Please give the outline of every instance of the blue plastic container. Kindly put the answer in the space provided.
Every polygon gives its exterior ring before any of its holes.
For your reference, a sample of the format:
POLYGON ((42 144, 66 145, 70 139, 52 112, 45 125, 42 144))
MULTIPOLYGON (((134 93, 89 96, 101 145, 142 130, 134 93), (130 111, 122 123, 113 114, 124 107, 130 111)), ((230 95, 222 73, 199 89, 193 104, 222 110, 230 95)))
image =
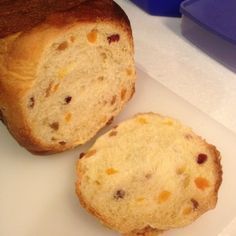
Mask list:
POLYGON ((152 15, 168 16, 175 17, 179 17, 181 16, 180 11, 180 5, 183 0, 130 0, 133 2, 138 6, 144 10, 148 13, 152 15))
POLYGON ((218 61, 236 73, 236 0, 186 0, 181 4, 182 22, 182 34, 189 40, 194 44, 201 49, 210 56, 218 61))

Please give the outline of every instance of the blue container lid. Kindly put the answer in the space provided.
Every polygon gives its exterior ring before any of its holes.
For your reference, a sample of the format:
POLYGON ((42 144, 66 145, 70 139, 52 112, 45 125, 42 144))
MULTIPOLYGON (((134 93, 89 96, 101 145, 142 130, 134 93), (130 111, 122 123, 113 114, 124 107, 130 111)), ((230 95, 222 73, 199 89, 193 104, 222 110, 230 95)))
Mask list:
POLYGON ((180 11, 184 15, 190 18, 197 23, 202 26, 206 29, 214 33, 235 44, 236 44, 236 0, 185 0, 181 5, 180 11))
POLYGON ((180 11, 180 5, 183 0, 130 0, 138 6, 140 7, 148 13, 152 15, 166 16, 179 17, 181 16, 180 11))

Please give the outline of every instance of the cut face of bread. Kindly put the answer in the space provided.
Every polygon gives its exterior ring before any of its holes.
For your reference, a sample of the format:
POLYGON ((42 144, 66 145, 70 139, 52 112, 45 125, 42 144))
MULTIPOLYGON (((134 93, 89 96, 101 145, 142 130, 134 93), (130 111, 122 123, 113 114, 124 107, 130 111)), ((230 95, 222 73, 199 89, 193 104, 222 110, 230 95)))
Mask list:
POLYGON ((128 36, 123 29, 111 24, 101 23, 97 25, 92 24, 79 25, 70 30, 52 44, 50 46, 46 52, 45 59, 40 66, 37 82, 34 84, 34 88, 26 98, 25 103, 29 112, 29 120, 32 121, 32 129, 37 131, 37 135, 47 143, 54 145, 66 144, 75 146, 83 143, 88 140, 113 117, 117 115, 127 101, 131 97, 134 87, 134 78, 135 72, 132 57, 132 50, 128 36), (38 131, 37 127, 41 127, 38 131))
POLYGON ((190 128, 185 127, 177 121, 170 118, 151 113, 138 115, 131 119, 126 121, 99 138, 91 149, 78 161, 77 170, 78 177, 77 184, 77 193, 83 206, 102 221, 106 225, 124 234, 133 235, 134 233, 152 234, 157 230, 165 230, 188 225, 205 212, 215 207, 217 200, 217 193, 221 182, 222 174, 219 153, 214 146, 207 143, 193 132, 190 128))
POLYGON ((131 30, 128 22, 120 8, 111 1, 88 1, 78 9, 75 14, 82 13, 81 20, 77 18, 71 13, 63 14, 49 18, 48 22, 25 33, 21 33, 9 43, 9 38, 2 40, 8 48, 7 53, 3 53, 5 57, 2 67, 2 74, 7 73, 8 79, 7 85, 2 82, 7 91, 5 97, 5 115, 8 120, 8 127, 19 142, 31 151, 40 153, 47 152, 51 153, 65 150, 86 142, 91 138, 115 116, 121 111, 134 92, 135 74, 133 55, 133 44, 131 30), (96 11, 103 9, 108 8, 110 15, 115 8, 121 16, 113 18, 96 19, 96 11), (15 91, 17 100, 14 109, 11 104, 13 99, 8 99, 15 91), (93 17, 89 20, 86 11, 90 3, 93 17), (15 121, 13 110, 18 112, 19 120, 15 121), (85 21, 83 18, 83 14, 87 17, 85 21), (64 25, 60 26, 62 20, 64 25), (21 133, 17 132, 21 129, 21 133))

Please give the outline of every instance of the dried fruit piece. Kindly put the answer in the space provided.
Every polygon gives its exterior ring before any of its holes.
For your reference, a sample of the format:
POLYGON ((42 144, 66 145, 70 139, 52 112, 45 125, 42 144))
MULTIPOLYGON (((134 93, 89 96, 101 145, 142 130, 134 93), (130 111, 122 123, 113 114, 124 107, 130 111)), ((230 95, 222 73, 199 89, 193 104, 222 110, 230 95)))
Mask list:
POLYGON ((106 53, 102 53, 100 54, 103 60, 103 62, 105 62, 107 58, 107 54, 106 53))
POLYGON ((145 198, 143 197, 138 197, 140 198, 136 198, 137 203, 138 202, 141 202, 145 200, 145 198))
POLYGON ((193 210, 192 207, 188 207, 184 209, 183 212, 184 215, 189 215, 192 211, 193 210))
POLYGON ((97 39, 97 30, 92 30, 91 32, 87 34, 87 38, 90 43, 95 43, 97 39))
POLYGON ((72 62, 68 64, 63 67, 60 68, 57 73, 58 73, 58 79, 65 79, 65 77, 69 75, 74 69, 76 66, 76 62, 72 62))
POLYGON ((116 101, 117 96, 115 94, 112 98, 111 102, 109 103, 112 105, 114 105, 116 101))
POLYGON ((48 87, 47 88, 45 92, 45 97, 49 97, 51 95, 51 91, 53 83, 54 82, 50 82, 48 87))
POLYGON ((197 177, 199 178, 196 178, 194 182, 195 182, 195 184, 197 187, 198 188, 203 191, 210 186, 209 181, 207 179, 202 177, 197 177))
POLYGON ((104 76, 100 76, 97 78, 99 81, 103 81, 104 80, 104 76))
POLYGON ((118 132, 114 130, 110 132, 109 135, 111 137, 116 136, 118 132))
POLYGON ((72 118, 72 114, 71 113, 67 113, 65 116, 65 120, 66 122, 70 122, 72 118))
POLYGON ((81 152, 83 153, 80 153, 79 159, 80 159, 84 158, 82 157, 85 156, 85 153, 81 152))
POLYGON ((113 175, 119 172, 113 168, 108 168, 106 171, 107 174, 109 175, 113 175))
POLYGON ((193 139, 192 135, 190 134, 186 134, 185 137, 188 141, 189 140, 193 139))
POLYGON ((126 89, 122 89, 121 92, 121 100, 123 101, 125 98, 127 91, 126 89))
POLYGON ((57 50, 62 51, 66 49, 67 47, 68 49, 68 45, 69 46, 67 41, 65 41, 61 43, 57 48, 57 50))
POLYGON ((183 187, 186 188, 189 186, 190 182, 190 176, 188 174, 184 174, 183 177, 183 187))
POLYGON ((54 122, 49 125, 53 130, 57 131, 59 128, 59 123, 58 122, 54 122))
POLYGON ((201 165, 202 164, 206 162, 208 158, 208 156, 206 154, 200 153, 197 158, 197 163, 201 165))
POLYGON ((65 100, 65 104, 69 104, 71 102, 72 98, 71 96, 67 96, 64 100, 65 100))
POLYGON ((66 143, 65 141, 60 141, 59 144, 63 146, 67 144, 66 143))
POLYGON ((197 209, 199 206, 198 200, 197 202, 196 200, 192 198, 191 201, 194 209, 197 209))
POLYGON ((177 175, 181 175, 184 174, 186 168, 183 166, 179 168, 176 170, 177 175))
POLYGON ((31 108, 34 108, 35 102, 35 98, 33 97, 32 96, 29 100, 29 105, 27 105, 31 108))
POLYGON ((114 34, 112 35, 107 37, 108 43, 110 44, 114 42, 118 42, 120 39, 120 35, 118 34, 114 34))
POLYGON ((159 194, 158 199, 158 203, 163 203, 167 201, 170 197, 171 196, 171 192, 167 191, 163 191, 159 194))
POLYGON ((131 76, 133 72, 132 69, 128 68, 126 70, 127 75, 130 76, 131 76))
POLYGON ((142 124, 148 124, 147 120, 143 117, 139 117, 138 120, 139 123, 142 124))
POLYGON ((94 182, 98 185, 101 185, 101 183, 97 180, 94 182))
POLYGON ((145 176, 146 179, 150 179, 152 176, 152 174, 151 173, 147 173, 145 176))
POLYGON ((54 85, 52 89, 52 92, 56 92, 58 89, 60 84, 58 83, 54 85))
POLYGON ((97 151, 94 149, 95 150, 91 150, 86 154, 86 158, 93 156, 95 154, 96 154, 97 151))
POLYGON ((114 119, 114 117, 111 117, 107 122, 106 124, 107 126, 112 124, 112 123, 114 119))
POLYGON ((73 36, 72 37, 71 35, 70 40, 72 43, 75 41, 75 37, 73 36))
POLYGON ((116 191, 113 196, 116 200, 123 199, 125 197, 126 193, 123 189, 120 189, 116 191))

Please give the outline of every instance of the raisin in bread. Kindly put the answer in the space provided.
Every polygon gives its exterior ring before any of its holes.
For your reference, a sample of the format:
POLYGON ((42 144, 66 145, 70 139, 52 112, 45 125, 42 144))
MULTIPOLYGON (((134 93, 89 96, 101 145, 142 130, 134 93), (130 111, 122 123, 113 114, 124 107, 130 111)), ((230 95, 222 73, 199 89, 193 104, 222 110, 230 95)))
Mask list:
POLYGON ((159 231, 185 226, 191 223, 205 212, 215 207, 217 200, 217 194, 222 178, 222 173, 219 153, 214 146, 207 143, 190 129, 173 119, 152 113, 138 115, 133 118, 122 123, 99 138, 87 153, 78 161, 77 168, 78 179, 76 186, 77 194, 82 204, 86 209, 99 218, 102 223, 119 232, 126 235, 155 235, 155 230, 159 231))
MULTIPOLYGON (((121 8, 114 2, 110 0, 89 0, 85 1, 78 1, 77 6, 72 6, 72 1, 68 1, 69 6, 73 7, 64 11, 59 7, 57 12, 48 11, 48 15, 41 16, 43 20, 34 27, 30 23, 23 26, 28 30, 23 29, 16 33, 8 35, 0 39, 0 109, 2 119, 7 126, 9 130, 22 146, 26 147, 31 152, 39 154, 49 154, 63 151, 84 143, 90 139, 115 116, 121 111, 134 92, 135 76, 133 40, 129 20, 121 8)), ((58 1, 64 7, 66 1, 58 1)), ((19 30, 19 26, 13 28, 19 30)), ((52 1, 55 5, 56 1, 52 1)))

